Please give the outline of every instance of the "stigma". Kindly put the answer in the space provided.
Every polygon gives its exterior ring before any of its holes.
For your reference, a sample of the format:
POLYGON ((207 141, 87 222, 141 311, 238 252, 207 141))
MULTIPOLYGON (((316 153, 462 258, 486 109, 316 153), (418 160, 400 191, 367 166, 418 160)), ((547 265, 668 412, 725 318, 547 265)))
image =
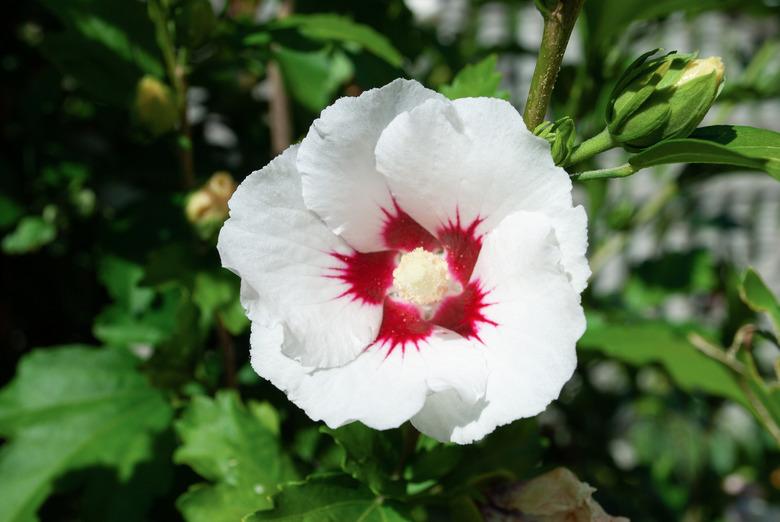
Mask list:
POLYGON ((439 302, 447 292, 450 286, 449 270, 446 262, 441 256, 419 247, 410 252, 403 254, 398 265, 393 272, 393 288, 400 298, 418 305, 429 305, 439 302))

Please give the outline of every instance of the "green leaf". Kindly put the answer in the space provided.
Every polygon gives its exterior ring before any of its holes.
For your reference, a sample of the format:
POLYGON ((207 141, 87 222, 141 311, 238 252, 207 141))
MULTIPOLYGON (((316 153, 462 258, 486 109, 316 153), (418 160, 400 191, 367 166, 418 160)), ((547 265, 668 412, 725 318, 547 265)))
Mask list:
POLYGON ((293 15, 278 21, 274 27, 279 28, 295 28, 304 36, 312 40, 325 41, 335 41, 353 44, 368 51, 394 66, 399 68, 403 61, 403 57, 394 47, 388 39, 368 26, 354 22, 348 18, 333 14, 314 14, 310 15, 293 15))
POLYGON ((463 448, 458 466, 440 482, 454 488, 467 487, 487 478, 497 475, 509 475, 515 478, 524 478, 535 468, 541 457, 541 438, 537 423, 532 419, 522 419, 499 428, 478 443, 463 448))
MULTIPOLYGON (((93 326, 93 333, 97 339, 108 345, 127 347, 142 344, 157 346, 170 337, 176 328, 178 317, 186 307, 192 307, 187 295, 179 288, 169 288, 160 294, 159 303, 154 306, 134 308, 129 308, 122 302, 111 305, 102 310, 95 319, 93 326)), ((140 295, 144 295, 142 289, 140 295)))
POLYGON ((744 405, 746 401, 737 383, 730 373, 718 363, 696 350, 678 330, 665 323, 649 321, 633 323, 607 323, 599 316, 588 316, 588 329, 580 341, 579 349, 589 351, 598 351, 610 357, 638 367, 654 363, 658 363, 666 369, 671 377, 682 390, 703 392, 734 400, 744 405))
POLYGON ((26 216, 19 221, 15 229, 3 238, 2 245, 2 250, 7 254, 24 254, 33 252, 50 243, 56 238, 57 230, 54 224, 38 216, 26 216))
POLYGON ((764 171, 780 181, 780 133, 764 129, 742 126, 723 125, 699 128, 687 138, 667 140, 650 147, 631 157, 629 161, 634 167, 641 168, 657 165, 675 163, 697 163, 726 164, 764 171))
POLYGON ((23 208, 12 199, 6 195, 0 194, 0 228, 10 227, 12 225, 22 216, 24 211, 23 208))
POLYGON ((456 75, 451 84, 443 86, 438 90, 450 99, 455 99, 467 97, 494 97, 509 100, 509 91, 499 89, 502 77, 500 72, 496 71, 497 59, 496 55, 492 54, 479 62, 466 66, 456 75))
POLYGON ((250 401, 248 409, 242 403, 235 392, 221 390, 214 399, 196 396, 176 425, 176 430, 183 442, 174 455, 175 462, 188 465, 212 483, 196 484, 177 500, 177 506, 187 520, 193 522, 233 522, 258 510, 270 508, 272 504, 268 498, 277 491, 278 485, 298 478, 290 459, 282 453, 277 435, 269 428, 267 407, 250 401))
POLYGON ((780 337, 780 304, 777 298, 767 286, 757 272, 750 267, 743 276, 739 290, 741 299, 754 311, 768 314, 773 324, 777 336, 780 337))
POLYGON ((43 53, 61 69, 76 79, 91 95, 100 100, 117 104, 126 104, 131 101, 137 82, 144 73, 162 78, 164 73, 152 26, 143 3, 120 0, 42 0, 43 5, 55 14, 64 25, 64 31, 46 35, 42 47, 43 53))
POLYGON ((377 494, 386 493, 397 495, 403 493, 403 486, 394 475, 397 471, 404 445, 401 434, 401 430, 380 431, 371 429, 357 422, 335 429, 323 427, 322 431, 333 437, 337 444, 343 448, 344 456, 341 465, 343 470, 365 484, 377 494))
POLYGON ((313 477, 305 482, 285 487, 280 493, 273 497, 274 509, 266 511, 260 511, 251 516, 245 518, 244 522, 274 521, 319 522, 327 521, 398 522, 409 520, 397 508, 380 496, 376 496, 358 482, 345 475, 332 475, 334 476, 313 477))
POLYGON ((275 46, 273 52, 282 72, 286 86, 296 100, 312 112, 318 112, 330 103, 335 93, 344 82, 352 77, 353 71, 351 62, 340 52, 331 53, 326 50, 311 52, 296 51, 279 46, 275 46))
POLYGON ((139 465, 152 459, 155 436, 169 426, 172 410, 160 392, 152 388, 141 374, 136 371, 137 360, 124 350, 98 349, 86 347, 64 347, 33 352, 22 359, 15 379, 0 392, 0 435, 9 438, 0 455, 0 520, 11 522, 36 520, 36 511, 52 490, 54 481, 67 472, 97 466, 114 468, 121 484, 129 481, 139 465))
POLYGON ((154 298, 154 289, 141 287, 140 284, 144 276, 144 272, 141 266, 123 258, 108 255, 99 260, 98 277, 107 289, 110 296, 122 307, 133 313, 139 313, 145 310, 151 303, 154 298))
POLYGON ((250 325, 239 299, 239 280, 234 274, 222 269, 210 272, 198 272, 195 277, 193 293, 193 301, 200 310, 202 320, 209 326, 217 314, 225 326, 233 335, 240 335, 250 325))

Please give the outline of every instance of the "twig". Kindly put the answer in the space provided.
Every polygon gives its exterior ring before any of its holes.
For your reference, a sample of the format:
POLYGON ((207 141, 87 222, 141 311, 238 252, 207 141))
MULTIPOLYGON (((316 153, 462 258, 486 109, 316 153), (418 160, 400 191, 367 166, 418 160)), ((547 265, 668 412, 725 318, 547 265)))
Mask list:
POLYGON ((576 20, 585 0, 558 0, 547 10, 543 11, 544 21, 544 27, 541 45, 523 115, 526 126, 530 129, 536 128, 544 119, 567 45, 576 20))
POLYGON ((271 147, 273 155, 277 155, 289 147, 292 141, 292 129, 290 113, 289 99, 285 90, 284 83, 278 64, 274 61, 270 61, 267 67, 267 74, 270 87, 269 112, 269 123, 271 135, 271 147))
MULTIPOLYGON (((277 61, 269 61, 267 68, 267 75, 270 87, 269 112, 269 124, 271 135, 271 147, 273 155, 277 155, 289 147, 292 142, 292 127, 289 98, 285 89, 283 77, 277 61)), ((278 17, 283 18, 289 16, 294 11, 294 0, 285 0, 279 8, 278 17)))

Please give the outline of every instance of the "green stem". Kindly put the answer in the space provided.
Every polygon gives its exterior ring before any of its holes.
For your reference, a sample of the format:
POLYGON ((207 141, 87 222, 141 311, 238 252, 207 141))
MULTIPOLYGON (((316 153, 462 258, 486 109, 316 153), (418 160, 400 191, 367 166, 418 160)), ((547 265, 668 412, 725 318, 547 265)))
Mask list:
POLYGON ((544 119, 555 83, 570 36, 584 0, 557 0, 549 10, 543 11, 544 21, 544 28, 540 49, 523 115, 527 128, 532 129, 536 128, 544 119))
POLYGON ((588 171, 572 174, 571 178, 581 181, 585 181, 598 179, 617 178, 627 177, 635 173, 638 169, 630 164, 627 163, 620 166, 588 171))
POLYGON ((598 134, 583 142, 574 150, 565 166, 571 165, 575 165, 584 161, 600 153, 613 148, 618 145, 612 137, 607 128, 605 128, 598 134))
POLYGON ((156 39, 162 54, 167 74, 173 88, 175 100, 179 116, 179 124, 177 145, 184 189, 189 190, 195 186, 194 164, 192 151, 190 126, 187 116, 187 81, 185 73, 186 54, 183 50, 178 59, 173 36, 169 27, 168 11, 166 5, 159 0, 153 0, 149 2, 149 15, 155 27, 156 39))

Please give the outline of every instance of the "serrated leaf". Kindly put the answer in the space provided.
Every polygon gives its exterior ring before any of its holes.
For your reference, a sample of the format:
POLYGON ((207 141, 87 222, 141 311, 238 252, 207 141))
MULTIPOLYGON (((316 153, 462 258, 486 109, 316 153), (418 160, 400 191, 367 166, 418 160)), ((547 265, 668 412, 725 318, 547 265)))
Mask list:
POLYGON ((780 304, 777 298, 766 285, 758 273, 750 267, 743 276, 739 291, 742 299, 752 310, 768 314, 773 324, 777 336, 780 337, 780 304))
POLYGON ((202 483, 194 486, 177 500, 177 507, 189 522, 233 522, 257 510, 271 508, 269 497, 277 491, 277 486, 299 478, 289 458, 282 453, 277 435, 269 429, 267 408, 251 403, 247 409, 233 391, 221 391, 214 398, 196 397, 176 424, 176 430, 183 442, 174 455, 175 462, 189 465, 200 475, 209 480, 211 484, 202 483))
POLYGON ((579 350, 597 351, 618 360, 637 367, 655 363, 662 365, 679 387, 686 391, 699 391, 734 400, 744 405, 746 401, 737 383, 730 373, 718 363, 700 352, 688 342, 684 335, 673 327, 662 322, 648 321, 632 323, 609 323, 592 315, 588 322, 588 329, 578 344, 579 350))
POLYGON ((397 522, 410 520, 396 506, 379 496, 376 496, 358 482, 344 474, 311 478, 305 482, 288 486, 273 497, 274 509, 258 512, 245 518, 243 522, 277 521, 316 522, 330 521, 397 522))
POLYGON ((15 229, 3 238, 2 245, 2 250, 7 254, 23 254, 33 252, 50 243, 56 238, 57 230, 54 224, 38 216, 26 216, 19 221, 15 229))
POLYGON ((37 520, 36 511, 51 491, 55 480, 68 472, 98 466, 115 469, 120 483, 129 481, 138 465, 153 458, 153 444, 156 436, 169 426, 172 410, 160 392, 152 388, 136 368, 137 360, 125 351, 76 346, 35 351, 23 358, 13 381, 0 392, 0 435, 9 438, 0 456, 0 521, 15 522, 37 520))
POLYGON ((399 67, 403 61, 402 55, 398 52, 387 38, 370 27, 353 21, 348 18, 333 14, 317 14, 305 15, 301 14, 290 16, 278 21, 274 27, 279 28, 295 28, 304 36, 310 39, 321 41, 335 41, 355 44, 377 56, 395 67, 399 67))
POLYGON ((500 72, 496 71, 497 59, 496 55, 490 55, 481 61, 464 67, 455 77, 451 84, 443 86, 438 90, 450 99, 455 99, 467 97, 494 97, 509 100, 509 91, 499 89, 502 77, 500 72))
POLYGON ((746 126, 722 125, 701 128, 696 130, 687 138, 667 140, 652 146, 629 158, 631 165, 638 168, 675 163, 702 163, 731 165, 764 171, 780 181, 780 133, 746 126))

